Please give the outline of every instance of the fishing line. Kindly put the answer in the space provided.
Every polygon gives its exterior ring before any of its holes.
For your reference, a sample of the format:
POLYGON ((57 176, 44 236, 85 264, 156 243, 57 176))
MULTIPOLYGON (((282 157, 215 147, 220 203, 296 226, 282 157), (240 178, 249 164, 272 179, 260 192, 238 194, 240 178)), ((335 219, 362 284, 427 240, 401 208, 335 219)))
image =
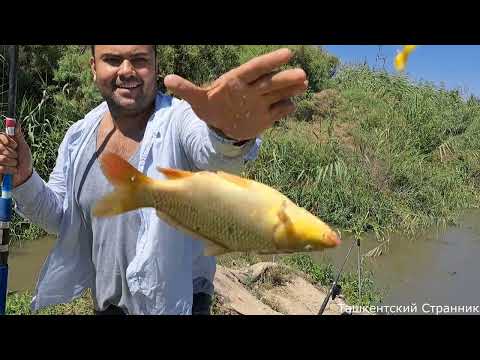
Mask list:
POLYGON ((357 240, 357 250, 358 248, 357 255, 357 260, 358 278, 359 298, 359 301, 361 301, 361 261, 360 242, 360 237, 358 237, 357 240))
MULTIPOLYGON (((1 89, 0 110, 0 112, 3 113, 5 101, 4 103, 4 96, 5 90, 4 92, 5 76, 5 68, 6 58, 4 55, 4 51, 5 47, 3 45, 2 49, 2 53, 0 55, 0 59, 2 62, 2 67, 1 84, 0 82, 1 89)), ((1 114, 0 115, 4 117, 4 116, 5 115, 1 114)))
POLYGON ((344 267, 348 259, 351 252, 351 251, 357 242, 354 240, 351 245, 346 256, 344 261, 338 273, 336 278, 333 283, 319 311, 318 315, 322 315, 331 297, 333 301, 334 300, 336 296, 340 294, 341 288, 341 287, 338 283, 340 277, 344 267))

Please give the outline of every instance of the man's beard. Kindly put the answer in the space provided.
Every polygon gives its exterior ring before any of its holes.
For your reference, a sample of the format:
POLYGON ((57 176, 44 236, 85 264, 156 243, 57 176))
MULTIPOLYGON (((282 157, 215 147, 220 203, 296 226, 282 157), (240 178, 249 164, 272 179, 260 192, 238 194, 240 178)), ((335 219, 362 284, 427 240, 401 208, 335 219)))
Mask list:
POLYGON ((104 96, 103 97, 106 102, 111 113, 113 117, 124 117, 126 116, 131 117, 143 114, 149 110, 153 111, 156 96, 153 96, 152 99, 146 102, 142 101, 135 106, 131 108, 125 107, 120 105, 114 100, 113 96, 104 96))

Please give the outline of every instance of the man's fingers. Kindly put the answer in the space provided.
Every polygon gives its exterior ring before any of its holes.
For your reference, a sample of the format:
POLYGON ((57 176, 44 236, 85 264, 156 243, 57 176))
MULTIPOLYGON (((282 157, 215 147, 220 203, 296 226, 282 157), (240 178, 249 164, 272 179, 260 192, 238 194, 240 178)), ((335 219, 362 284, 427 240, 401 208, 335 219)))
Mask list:
POLYGON ((23 129, 22 131, 21 121, 17 119, 15 131, 15 136, 20 142, 25 141, 24 136, 23 129))
POLYGON ((164 83, 167 89, 177 96, 187 101, 193 106, 204 100, 206 95, 204 90, 185 79, 179 76, 175 75, 169 75, 164 78, 164 83))
POLYGON ((0 143, 4 145, 13 149, 16 149, 18 145, 16 141, 12 138, 4 133, 1 133, 0 136, 0 143))
POLYGON ((283 100, 278 102, 270 107, 270 115, 272 123, 281 119, 287 116, 293 112, 294 110, 295 112, 295 106, 291 100, 287 99, 288 100, 283 100))
POLYGON ((4 166, 0 165, 0 173, 3 174, 17 174, 18 171, 16 167, 4 166))
POLYGON ((4 155, 0 155, 0 164, 3 166, 15 167, 19 164, 18 163, 17 159, 15 159, 8 157, 4 155))
POLYGON ((289 87, 297 85, 302 85, 307 81, 306 74, 303 70, 299 69, 290 69, 274 74, 268 74, 261 77, 251 85, 262 95, 264 95, 270 92, 289 87))
POLYGON ((298 96, 304 94, 308 87, 308 83, 301 84, 292 86, 272 92, 264 96, 268 104, 272 105, 282 100, 286 100, 291 97, 298 96))
POLYGON ((284 48, 275 51, 255 58, 242 65, 235 70, 235 74, 242 80, 249 84, 255 81, 264 75, 272 72, 272 71, 289 62, 293 55, 293 52, 289 49, 284 48))
POLYGON ((18 153, 9 147, 7 146, 6 148, 5 145, 1 151, 0 149, 0 155, 4 155, 11 158, 18 158, 18 153))

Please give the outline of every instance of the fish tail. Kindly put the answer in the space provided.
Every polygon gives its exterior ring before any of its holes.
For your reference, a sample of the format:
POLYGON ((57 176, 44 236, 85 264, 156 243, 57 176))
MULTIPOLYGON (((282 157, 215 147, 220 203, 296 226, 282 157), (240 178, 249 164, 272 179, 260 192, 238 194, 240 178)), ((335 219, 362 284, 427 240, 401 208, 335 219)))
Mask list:
POLYGON ((105 196, 96 203, 93 211, 93 215, 99 217, 114 216, 126 212, 146 207, 153 207, 154 205, 150 190, 156 181, 146 176, 122 158, 112 153, 107 153, 101 157, 100 161, 102 170, 107 179, 108 179, 116 189, 105 196))

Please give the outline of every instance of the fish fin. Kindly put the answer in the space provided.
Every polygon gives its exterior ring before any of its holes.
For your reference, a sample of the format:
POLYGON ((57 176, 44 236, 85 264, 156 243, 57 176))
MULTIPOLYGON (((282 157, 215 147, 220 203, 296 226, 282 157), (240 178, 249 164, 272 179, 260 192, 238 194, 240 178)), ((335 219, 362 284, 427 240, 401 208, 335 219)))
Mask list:
POLYGON ((153 207, 153 201, 149 196, 149 192, 144 190, 154 183, 154 180, 149 178, 143 174, 121 157, 112 153, 107 153, 100 158, 102 171, 106 177, 114 186, 115 190, 96 202, 92 212, 94 216, 100 217, 111 216, 145 207, 153 207))
POLYGON ((220 171, 219 170, 216 174, 226 180, 244 188, 248 188, 250 184, 250 180, 243 178, 239 176, 220 171))
POLYGON ((270 250, 263 250, 257 251, 257 254, 262 255, 286 255, 295 253, 297 251, 290 249, 272 249, 270 250))
POLYGON ((126 187, 130 188, 143 186, 155 183, 155 180, 149 178, 139 171, 127 161, 113 153, 109 152, 100 157, 100 162, 102 170, 107 179, 116 187, 126 187))
POLYGON ((176 169, 171 168, 167 168, 157 167, 157 170, 167 177, 169 179, 180 179, 192 176, 194 174, 193 172, 176 169))
POLYGON ((286 208, 286 203, 284 203, 282 207, 280 209, 277 214, 280 221, 284 224, 285 228, 288 232, 294 232, 294 224, 290 217, 287 213, 286 208))
POLYGON ((204 244, 204 255, 207 256, 218 256, 226 253, 230 250, 213 242, 203 238, 202 240, 204 244))
POLYGON ((170 216, 164 213, 157 210, 157 216, 171 226, 178 230, 186 233, 192 237, 199 240, 203 242, 204 246, 204 256, 216 256, 227 253, 231 250, 199 234, 188 228, 181 225, 180 223, 170 216))
POLYGON ((98 201, 96 203, 93 209, 92 214, 97 217, 107 217, 117 215, 144 207, 148 207, 145 200, 144 196, 137 196, 131 191, 123 189, 119 189, 108 194, 98 201))

